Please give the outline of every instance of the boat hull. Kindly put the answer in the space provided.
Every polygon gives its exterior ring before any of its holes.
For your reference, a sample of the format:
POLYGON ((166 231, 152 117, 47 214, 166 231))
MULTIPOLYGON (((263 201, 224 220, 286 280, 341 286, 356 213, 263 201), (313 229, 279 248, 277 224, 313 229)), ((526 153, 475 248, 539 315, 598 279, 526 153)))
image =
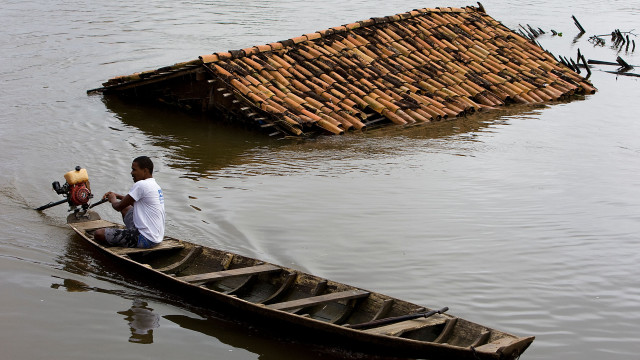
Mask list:
POLYGON ((330 348, 344 350, 345 357, 358 354, 384 358, 465 359, 516 359, 530 345, 535 337, 519 337, 446 314, 436 314, 427 318, 394 320, 429 309, 377 293, 324 279, 292 269, 216 249, 207 248, 191 242, 166 237, 160 246, 149 250, 106 247, 94 242, 92 232, 99 228, 121 226, 92 216, 92 220, 70 223, 70 227, 86 241, 154 284, 196 306, 204 307, 246 323, 277 332, 281 336, 330 348), (364 324, 380 318, 391 319, 387 325, 356 329, 351 325, 364 324))

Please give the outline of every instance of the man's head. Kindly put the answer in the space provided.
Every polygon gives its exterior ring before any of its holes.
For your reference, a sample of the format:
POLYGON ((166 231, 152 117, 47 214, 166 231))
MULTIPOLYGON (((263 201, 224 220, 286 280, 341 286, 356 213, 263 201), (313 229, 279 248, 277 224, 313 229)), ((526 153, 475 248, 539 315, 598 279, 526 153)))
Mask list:
POLYGON ((144 180, 152 177, 153 169, 154 165, 150 158, 146 156, 141 156, 134 159, 132 163, 131 172, 132 177, 134 182, 136 182, 140 180, 144 180))

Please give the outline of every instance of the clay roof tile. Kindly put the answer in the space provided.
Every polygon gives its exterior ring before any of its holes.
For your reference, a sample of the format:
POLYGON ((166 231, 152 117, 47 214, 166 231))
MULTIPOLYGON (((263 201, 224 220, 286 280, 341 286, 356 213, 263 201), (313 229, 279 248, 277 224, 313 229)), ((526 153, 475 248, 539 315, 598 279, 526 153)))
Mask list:
POLYGON ((306 35, 302 35, 302 36, 295 37, 290 39, 294 44, 296 44, 307 41, 308 39, 306 35))
MULTIPOLYGON (((510 30, 496 20, 472 7, 462 8, 445 7, 433 9, 424 8, 385 17, 373 18, 323 30, 264 45, 200 56, 198 60, 173 65, 171 69, 183 69, 195 66, 205 67, 214 78, 218 78, 243 102, 264 113, 264 118, 280 120, 278 128, 287 133, 299 135, 311 128, 340 135, 346 129, 362 129, 367 127, 368 112, 375 111, 375 119, 385 118, 396 124, 433 121, 511 102, 534 103, 560 99, 576 92, 590 93, 596 90, 588 81, 559 63, 548 53, 535 44, 510 30)), ((160 69, 111 79, 104 85, 116 87, 133 83, 167 71, 160 69)))

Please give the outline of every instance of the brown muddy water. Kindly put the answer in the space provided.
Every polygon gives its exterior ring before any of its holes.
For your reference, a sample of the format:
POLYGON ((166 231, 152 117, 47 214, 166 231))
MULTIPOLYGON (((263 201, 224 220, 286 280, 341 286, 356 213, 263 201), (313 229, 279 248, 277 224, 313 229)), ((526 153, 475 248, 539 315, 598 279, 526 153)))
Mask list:
MULTIPOLYGON (((570 102, 507 109, 429 126, 387 129, 300 141, 280 141, 167 109, 134 106, 84 93, 111 77, 194 59, 199 55, 271 42, 375 16, 384 16, 421 7, 475 5, 464 1, 272 1, 8 1, 0 6, 0 179, 0 345, 3 359, 315 359, 327 357, 307 345, 284 342, 155 290, 153 285, 124 272, 84 244, 65 225, 64 205, 38 213, 33 208, 58 199, 50 184, 78 164, 88 168, 94 192, 127 191, 131 185, 128 169, 132 158, 145 153, 157 160, 156 178, 165 190, 169 235, 233 251, 433 307, 449 306, 452 314, 513 333, 538 337, 522 359, 632 359, 640 352, 640 81, 603 72, 616 67, 594 66, 591 79, 599 92, 570 102)), ((588 59, 614 61, 619 54, 630 64, 640 65, 640 47, 634 53, 593 46, 587 37, 617 30, 639 33, 640 5, 637 1, 501 1, 483 1, 488 13, 514 30, 521 23, 564 33, 562 37, 545 34, 538 41, 554 54, 575 57, 578 47, 588 59), (570 15, 576 15, 588 32, 580 38, 570 15)), ((100 206, 103 218, 119 220, 114 211, 100 206)))

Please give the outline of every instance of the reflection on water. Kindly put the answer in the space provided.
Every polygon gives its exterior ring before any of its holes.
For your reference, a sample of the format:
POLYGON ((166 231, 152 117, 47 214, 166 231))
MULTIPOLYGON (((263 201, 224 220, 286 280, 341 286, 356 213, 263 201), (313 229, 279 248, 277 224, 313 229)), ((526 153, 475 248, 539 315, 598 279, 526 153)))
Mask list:
POLYGON ((57 261, 62 267, 66 271, 70 273, 83 276, 88 274, 97 273, 96 264, 96 260, 91 255, 95 252, 88 244, 83 241, 76 241, 80 238, 75 234, 69 236, 67 243, 66 241, 64 252, 58 256, 57 261))
MULTIPOLYGON (((159 316, 153 312, 153 309, 148 307, 148 303, 137 298, 135 298, 130 309, 117 312, 118 314, 125 315, 125 320, 127 321, 131 331, 131 335, 128 341, 134 343, 149 344, 153 343, 153 329, 159 328, 159 316)), ((56 289, 63 289, 69 292, 95 292, 108 294, 126 298, 132 296, 122 291, 114 290, 108 290, 90 286, 81 281, 73 279, 62 279, 62 283, 52 283, 51 288, 56 289)))
MULTIPOLYGON (((209 178, 243 177, 258 175, 286 176, 299 174, 327 176, 327 162, 331 162, 330 173, 369 172, 373 174, 381 169, 375 166, 362 166, 363 162, 373 162, 418 151, 459 154, 477 139, 476 133, 486 131, 493 126, 506 125, 511 117, 527 118, 555 104, 511 105, 434 123, 384 127, 363 132, 356 131, 342 136, 322 136, 304 141, 297 139, 272 139, 262 134, 209 119, 206 115, 186 113, 173 108, 125 100, 112 96, 102 96, 101 99, 107 107, 126 126, 131 126, 145 133, 151 144, 167 149, 165 160, 169 166, 183 171, 183 177, 194 179, 209 178)), ((119 128, 112 128, 113 131, 124 131, 119 128)), ((573 97, 573 101, 583 99, 573 97)), ((566 103, 570 100, 555 103, 566 103)))
MULTIPOLYGON (((328 348, 316 339, 305 343, 294 342, 290 339, 280 337, 277 331, 262 331, 252 325, 221 321, 213 318, 198 318, 182 315, 166 315, 162 317, 182 327, 208 336, 214 337, 226 344, 245 349, 259 355, 259 360, 339 360, 347 358, 358 359, 364 359, 365 355, 354 353, 346 353, 342 350, 328 348)), ((367 360, 400 360, 373 356, 366 355, 367 360)))
POLYGON ((51 285, 51 288, 56 289, 60 289, 62 288, 69 292, 79 292, 96 291, 97 289, 89 287, 88 285, 80 281, 72 279, 63 279, 63 283, 55 283, 51 285))
POLYGON ((153 312, 153 309, 148 307, 148 303, 138 299, 134 299, 131 308, 125 311, 118 312, 118 314, 125 315, 125 319, 130 327, 131 335, 128 342, 144 344, 149 344, 153 343, 153 329, 158 328, 159 326, 159 316, 153 312))
MULTIPOLYGON (((245 131, 223 123, 212 121, 201 114, 190 114, 168 107, 159 106, 155 104, 128 103, 118 98, 111 96, 102 96, 102 100, 109 110, 121 120, 123 125, 134 127, 147 135, 150 143, 170 150, 169 157, 165 159, 170 167, 184 169, 184 177, 193 178, 201 177, 212 171, 217 171, 231 164, 241 162, 242 156, 253 149, 268 146, 277 142, 261 134, 245 131)), ((113 131, 123 131, 114 127, 113 131)))
POLYGON ((259 333, 253 326, 223 321, 213 318, 196 318, 184 315, 166 315, 162 318, 172 322, 183 328, 213 337, 222 342, 238 348, 244 348, 255 354, 260 354, 259 358, 263 360, 298 359, 312 359, 321 358, 318 354, 314 354, 307 349, 303 349, 298 345, 288 342, 284 343, 283 339, 269 338, 265 337, 265 333, 259 333), (275 341, 280 346, 274 346, 275 341))

